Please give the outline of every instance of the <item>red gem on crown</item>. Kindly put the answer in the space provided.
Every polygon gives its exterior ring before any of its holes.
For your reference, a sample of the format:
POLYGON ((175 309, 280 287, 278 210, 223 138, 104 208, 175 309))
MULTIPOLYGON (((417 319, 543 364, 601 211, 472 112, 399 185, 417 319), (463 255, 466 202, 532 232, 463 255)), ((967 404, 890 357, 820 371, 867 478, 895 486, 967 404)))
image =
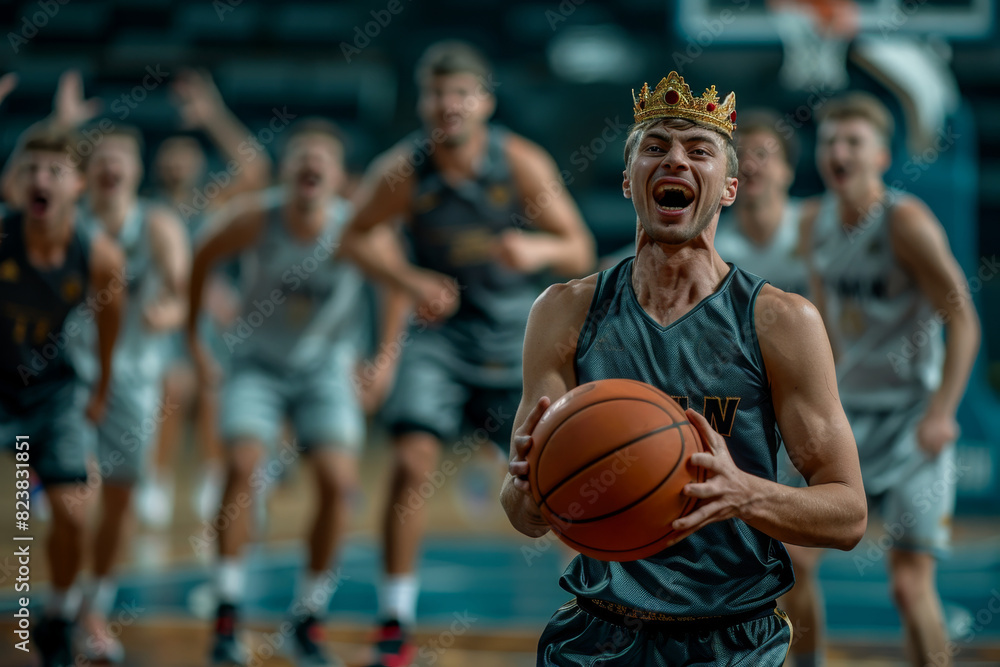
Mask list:
POLYGON ((731 112, 730 117, 730 122, 735 123, 736 121, 737 114, 735 110, 731 112))
POLYGON ((716 108, 716 104, 712 103, 708 103, 706 106, 706 110, 709 112, 714 112, 716 108))
POLYGON ((667 104, 672 105, 676 105, 680 101, 680 97, 678 92, 674 90, 668 90, 664 96, 664 100, 667 104))

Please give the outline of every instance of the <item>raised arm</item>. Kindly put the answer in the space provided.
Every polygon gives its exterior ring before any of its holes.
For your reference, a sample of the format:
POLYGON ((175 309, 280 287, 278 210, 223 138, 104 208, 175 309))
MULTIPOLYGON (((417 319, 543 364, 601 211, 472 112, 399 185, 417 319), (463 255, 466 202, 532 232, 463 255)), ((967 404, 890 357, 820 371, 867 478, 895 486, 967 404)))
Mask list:
POLYGON ((189 246, 183 224, 174 212, 164 208, 156 208, 149 213, 149 235, 153 259, 163 280, 160 296, 146 307, 143 316, 147 327, 152 331, 162 331, 180 328, 185 323, 187 312, 187 286, 191 261, 189 246))
POLYGON ((237 162, 240 166, 238 175, 227 189, 227 198, 246 191, 265 187, 270 183, 272 165, 267 152, 256 147, 249 158, 244 156, 252 136, 251 132, 228 108, 208 72, 189 70, 180 71, 173 84, 172 91, 185 127, 204 131, 228 162, 237 162))
POLYGON ((688 414, 701 433, 711 452, 694 454, 691 461, 715 474, 705 482, 687 485, 685 492, 704 501, 692 514, 674 522, 675 529, 689 532, 709 523, 736 517, 775 539, 796 545, 850 550, 863 538, 867 519, 867 509, 855 440, 839 399, 832 354, 820 316, 813 305, 801 297, 766 286, 761 291, 755 307, 756 330, 770 385, 777 423, 791 460, 809 484, 806 488, 792 488, 739 471, 729 455, 724 438, 713 430, 701 415, 689 409, 688 414))
POLYGON ((936 317, 945 324, 946 344, 941 384, 933 396, 918 429, 918 443, 928 454, 935 456, 958 438, 958 426, 955 418, 959 403, 966 389, 981 340, 981 328, 966 279, 952 253, 942 226, 923 202, 915 198, 907 198, 894 207, 889 221, 891 240, 897 259, 917 283, 920 289, 935 310, 936 317))
POLYGON ((594 276, 585 279, 551 286, 537 299, 530 313, 525 334, 523 360, 523 394, 515 418, 509 467, 501 492, 501 503, 511 523, 518 531, 533 537, 540 537, 549 531, 550 527, 543 518, 531 494, 528 482, 529 464, 526 458, 531 446, 531 433, 548 406, 578 384, 574 368, 574 358, 579 332, 584 322, 596 284, 594 276))
POLYGON ((103 418, 111 379, 113 350, 121 325, 121 318, 125 303, 126 287, 121 280, 124 275, 125 263, 124 255, 116 243, 102 233, 97 233, 93 238, 90 257, 90 288, 102 307, 96 310, 96 324, 98 343, 99 377, 86 409, 87 415, 92 421, 97 422, 103 418))
POLYGON ((507 152, 513 178, 521 197, 526 217, 531 223, 535 231, 508 231, 501 236, 500 259, 513 269, 530 273, 547 268, 564 277, 576 277, 591 271, 596 263, 594 241, 552 158, 540 147, 516 135, 509 138, 507 152))

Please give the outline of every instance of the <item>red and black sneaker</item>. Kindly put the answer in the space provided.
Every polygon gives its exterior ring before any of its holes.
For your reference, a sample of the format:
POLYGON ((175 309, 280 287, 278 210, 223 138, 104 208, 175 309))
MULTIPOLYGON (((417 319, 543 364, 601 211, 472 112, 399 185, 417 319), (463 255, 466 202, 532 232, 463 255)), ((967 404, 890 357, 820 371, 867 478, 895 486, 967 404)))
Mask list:
POLYGON ((324 635, 322 625, 314 616, 310 615, 294 625, 294 656, 296 667, 344 667, 344 663, 334 656, 328 655, 323 647, 324 635))
POLYGON ((223 603, 218 608, 214 638, 210 659, 213 667, 246 667, 247 653, 244 647, 235 638, 236 610, 234 605, 223 603))
POLYGON ((410 667, 416 655, 416 648, 408 631, 395 618, 383 622, 376 631, 375 645, 377 657, 377 662, 371 667, 410 667))

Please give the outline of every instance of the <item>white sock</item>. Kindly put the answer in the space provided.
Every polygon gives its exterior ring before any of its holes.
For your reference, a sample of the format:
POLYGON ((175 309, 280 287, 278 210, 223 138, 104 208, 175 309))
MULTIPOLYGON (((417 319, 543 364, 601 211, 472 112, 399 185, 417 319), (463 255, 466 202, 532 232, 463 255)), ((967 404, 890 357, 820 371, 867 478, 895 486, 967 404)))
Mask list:
POLYGON ((243 600, 246 577, 242 561, 238 558, 224 557, 216 564, 216 590, 219 603, 237 604, 243 600))
POLYGON ((411 573, 402 575, 385 575, 379 590, 379 618, 384 619, 397 619, 403 626, 411 626, 415 624, 416 604, 419 591, 419 586, 416 576, 411 573))
POLYGON ((117 596, 118 590, 118 585, 114 578, 109 577, 105 577, 92 582, 90 591, 88 597, 88 608, 106 619, 113 609, 117 596))
POLYGON ((82 599, 82 592, 78 586, 74 584, 67 589, 53 589, 45 609, 45 615, 70 621, 74 621, 78 615, 82 599))
POLYGON ((308 569, 302 573, 299 579, 295 597, 290 611, 294 616, 305 615, 321 616, 326 613, 331 599, 340 583, 335 573, 328 570, 317 572, 308 569))

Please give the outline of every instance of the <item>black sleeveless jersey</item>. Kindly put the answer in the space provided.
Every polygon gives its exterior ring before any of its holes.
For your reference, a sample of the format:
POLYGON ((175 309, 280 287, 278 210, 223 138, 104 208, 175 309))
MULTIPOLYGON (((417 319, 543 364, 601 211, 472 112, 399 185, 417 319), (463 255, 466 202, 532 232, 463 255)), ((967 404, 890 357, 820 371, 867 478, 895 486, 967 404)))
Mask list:
MULTIPOLYGON (((601 379, 628 378, 646 382, 670 395, 683 406, 699 410, 725 439, 735 463, 745 472, 774 481, 779 440, 770 389, 756 335, 753 307, 764 280, 733 267, 716 291, 679 319, 664 328, 651 318, 640 305, 631 284, 633 257, 600 274, 586 322, 579 336, 575 362, 579 384, 601 379)), ((607 562, 579 555, 566 570, 560 584, 572 593, 650 611, 680 616, 726 615, 751 610, 778 597, 791 588, 794 580, 789 558, 782 544, 736 518, 709 525, 651 558, 629 562, 607 562)))

